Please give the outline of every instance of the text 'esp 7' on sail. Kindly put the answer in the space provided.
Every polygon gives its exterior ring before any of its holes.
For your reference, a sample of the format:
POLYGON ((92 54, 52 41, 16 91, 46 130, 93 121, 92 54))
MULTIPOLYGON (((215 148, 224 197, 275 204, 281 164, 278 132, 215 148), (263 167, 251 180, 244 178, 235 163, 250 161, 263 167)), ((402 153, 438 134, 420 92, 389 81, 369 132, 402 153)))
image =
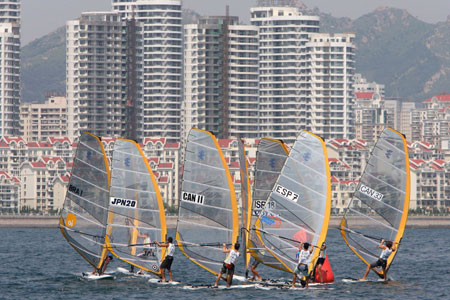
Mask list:
POLYGON ((199 204, 203 205, 205 197, 203 195, 199 195, 194 193, 184 192, 182 192, 182 201, 190 202, 192 203, 199 204))
POLYGON ((275 188, 275 192, 285 198, 294 202, 297 202, 298 198, 299 200, 299 195, 296 193, 278 184, 277 184, 275 188))

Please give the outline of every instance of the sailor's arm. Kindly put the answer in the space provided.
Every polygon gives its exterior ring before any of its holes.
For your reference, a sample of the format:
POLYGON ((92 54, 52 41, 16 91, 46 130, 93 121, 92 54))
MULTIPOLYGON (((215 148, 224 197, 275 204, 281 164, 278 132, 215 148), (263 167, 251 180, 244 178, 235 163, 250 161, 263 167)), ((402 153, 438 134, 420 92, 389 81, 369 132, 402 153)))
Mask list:
POLYGON ((379 248, 384 250, 384 249, 387 247, 383 245, 384 243, 384 239, 381 239, 379 246, 379 248))
POLYGON ((167 243, 160 243, 159 241, 155 241, 156 244, 160 247, 167 247, 170 245, 167 243))
POLYGON ((232 250, 231 249, 227 249, 226 245, 227 244, 223 243, 223 248, 222 249, 223 253, 228 253, 232 250))

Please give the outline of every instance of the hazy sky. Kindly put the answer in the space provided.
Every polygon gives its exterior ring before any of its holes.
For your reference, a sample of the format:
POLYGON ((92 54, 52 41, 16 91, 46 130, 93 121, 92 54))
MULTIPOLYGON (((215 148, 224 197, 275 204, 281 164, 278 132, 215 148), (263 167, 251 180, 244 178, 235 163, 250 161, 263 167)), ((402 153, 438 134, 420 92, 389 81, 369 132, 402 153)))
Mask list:
MULTIPOLYGON (((103 10, 110 10, 111 6, 111 0, 22 0, 22 41, 23 45, 50 32, 59 27, 64 25, 67 20, 75 19, 79 17, 82 11, 103 10)), ((330 13, 337 17, 341 17, 345 16, 354 19, 364 14, 372 11, 379 6, 388 6, 407 9, 413 15, 426 22, 435 23, 439 21, 444 21, 450 13, 450 0, 335 0, 306 0, 302 1, 310 8, 317 7, 324 12, 330 13)), ((249 23, 249 8, 255 6, 256 0, 183 0, 183 6, 194 10, 203 15, 225 15, 225 4, 230 5, 230 14, 239 16, 244 23, 249 23)))

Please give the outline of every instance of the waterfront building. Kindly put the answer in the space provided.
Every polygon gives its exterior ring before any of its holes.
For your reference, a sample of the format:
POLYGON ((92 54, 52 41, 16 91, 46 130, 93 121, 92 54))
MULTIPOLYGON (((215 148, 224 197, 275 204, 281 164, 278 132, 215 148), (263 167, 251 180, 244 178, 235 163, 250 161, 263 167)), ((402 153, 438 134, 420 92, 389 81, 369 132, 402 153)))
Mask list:
POLYGON ((443 160, 420 160, 412 159, 410 160, 411 174, 411 200, 410 209, 415 210, 419 208, 431 212, 450 212, 450 163, 443 160))
POLYGON ((20 105, 20 119, 21 135, 27 142, 35 142, 47 140, 48 138, 59 137, 67 137, 67 103, 65 97, 49 97, 44 104, 31 104, 29 103, 20 105))
POLYGON ((66 43, 66 89, 67 101, 68 135, 71 139, 77 138, 81 132, 86 130, 98 136, 123 136, 125 132, 126 112, 126 88, 127 72, 126 65, 127 61, 126 52, 127 48, 126 23, 122 21, 119 14, 110 12, 87 12, 82 14, 79 19, 67 22, 66 43))
POLYGON ((251 24, 258 27, 259 31, 259 102, 260 136, 282 139, 287 143, 293 143, 301 129, 311 129, 311 74, 306 45, 310 40, 311 34, 319 32, 319 16, 306 16, 299 12, 297 8, 289 7, 257 7, 251 9, 251 24))
POLYGON ((7 137, 5 136, 0 138, 0 150, 1 154, 0 165, 0 169, 15 177, 19 178, 19 165, 28 160, 27 146, 27 142, 21 137, 7 137))
POLYGON ((353 108, 355 100, 353 91, 353 81, 355 66, 355 43, 354 45, 355 34, 350 33, 334 34, 320 33, 315 33, 310 35, 310 41, 306 43, 306 50, 310 76, 310 100, 307 106, 310 110, 307 114, 310 116, 307 127, 313 132, 326 140, 331 139, 354 138, 354 115, 353 108))
POLYGON ((167 138, 169 142, 179 142, 181 135, 182 77, 183 69, 183 47, 181 7, 181 0, 112 0, 112 6, 114 11, 120 14, 121 18, 136 25, 137 33, 134 39, 135 45, 129 45, 135 49, 129 54, 135 56, 136 62, 135 68, 136 78, 136 101, 138 108, 137 118, 138 122, 137 129, 139 140, 148 137, 162 137, 167 138))
POLYGON ((410 159, 421 160, 445 160, 446 152, 441 149, 436 147, 436 145, 431 144, 425 141, 416 141, 412 143, 408 142, 408 151, 410 159))
POLYGON ((19 211, 32 209, 46 213, 62 208, 63 207, 56 207, 51 192, 53 188, 53 182, 56 177, 66 175, 70 170, 72 166, 72 163, 66 163, 63 159, 56 157, 41 157, 37 162, 24 162, 20 167, 20 188, 19 211))
POLYGON ((18 213, 18 200, 19 194, 20 182, 18 178, 11 175, 4 171, 0 171, 0 213, 18 213))
MULTIPOLYGON (((70 172, 73 165, 72 159, 78 145, 67 138, 51 138, 43 142, 27 142, 21 137, 0 137, 0 167, 4 173, 0 173, 0 192, 2 196, 0 203, 0 211, 7 213, 30 209, 45 213, 54 212, 62 208, 70 172)), ((411 169, 411 209, 435 210, 448 210, 450 201, 450 160, 446 160, 446 153, 435 146, 423 141, 408 143, 411 169)), ((359 139, 333 139, 326 142, 330 166, 332 189, 332 213, 342 213, 348 205, 369 157, 373 144, 359 139)), ((162 194, 163 201, 173 207, 177 207, 181 187, 182 165, 180 143, 169 142, 164 138, 146 138, 140 145, 152 169, 162 194)), ((219 139, 218 142, 228 163, 238 199, 241 199, 239 157, 237 139, 219 139)), ((250 182, 253 183, 257 146, 260 139, 244 139, 248 159, 250 182)), ((116 138, 102 138, 103 145, 110 160, 116 138)))
POLYGON ((209 17, 201 18, 197 24, 185 25, 184 30, 185 41, 184 86, 184 99, 182 108, 183 140, 186 140, 191 128, 198 128, 214 132, 218 138, 234 137, 239 136, 249 138, 253 138, 259 136, 258 127, 258 31, 257 27, 246 25, 240 25, 237 17, 222 16, 224 17, 209 17))
POLYGON ((20 103, 20 50, 21 46, 20 39, 20 13, 21 5, 20 0, 0 0, 0 74, 0 136, 15 136, 19 135, 20 129, 19 123, 20 117, 19 109, 20 103))

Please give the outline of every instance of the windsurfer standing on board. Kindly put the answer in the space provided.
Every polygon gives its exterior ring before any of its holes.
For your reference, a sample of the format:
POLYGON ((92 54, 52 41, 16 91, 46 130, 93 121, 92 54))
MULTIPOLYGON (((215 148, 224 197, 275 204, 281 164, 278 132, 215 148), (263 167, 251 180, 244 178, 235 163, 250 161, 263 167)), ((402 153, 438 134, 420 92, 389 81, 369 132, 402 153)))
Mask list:
POLYGON ((303 275, 305 278, 305 286, 308 287, 309 276, 308 271, 308 266, 311 260, 312 253, 313 251, 313 247, 310 247, 310 244, 306 242, 305 243, 301 242, 297 253, 298 259, 298 264, 294 272, 292 284, 291 288, 295 288, 295 286, 296 280, 299 275, 303 275))
POLYGON ((381 266, 383 271, 384 280, 387 281, 387 260, 392 253, 393 252, 397 250, 394 246, 393 248, 393 242, 391 241, 386 241, 384 246, 384 238, 383 240, 382 238, 380 243, 379 248, 383 250, 380 255, 379 259, 375 262, 371 264, 368 266, 364 275, 360 280, 361 281, 365 281, 367 276, 371 269, 381 266))
POLYGON ((234 249, 230 248, 229 249, 227 248, 225 243, 224 242, 222 252, 224 253, 228 253, 228 255, 224 262, 220 272, 217 277, 214 287, 216 288, 218 287, 218 283, 221 278, 222 274, 228 273, 227 274, 227 283, 226 287, 228 288, 231 286, 232 280, 234 273, 235 263, 238 258, 240 254, 239 251, 240 246, 239 242, 234 244, 234 249))
POLYGON ((262 281, 262 277, 260 275, 256 270, 260 262, 254 258, 252 258, 251 266, 252 278, 251 276, 250 280, 253 281, 256 279, 259 281, 262 281))
POLYGON ((317 261, 316 267, 317 265, 317 271, 319 275, 320 283, 323 283, 323 276, 321 270, 323 265, 325 261, 326 253, 326 246, 325 241, 322 245, 321 249, 320 247, 319 257, 317 261))
POLYGON ((165 269, 169 270, 168 271, 169 277, 169 282, 173 282, 172 277, 171 266, 173 262, 173 257, 175 250, 175 244, 174 246, 172 237, 168 237, 167 242, 163 243, 156 241, 154 242, 160 247, 167 247, 167 254, 164 260, 161 264, 160 266, 161 272, 161 276, 163 283, 165 280, 165 269))
POLYGON ((113 260, 113 256, 108 250, 108 252, 102 264, 99 269, 98 269, 94 267, 94 271, 92 273, 93 275, 96 274, 100 276, 103 275, 107 268, 107 266, 109 263, 109 262, 113 260))

